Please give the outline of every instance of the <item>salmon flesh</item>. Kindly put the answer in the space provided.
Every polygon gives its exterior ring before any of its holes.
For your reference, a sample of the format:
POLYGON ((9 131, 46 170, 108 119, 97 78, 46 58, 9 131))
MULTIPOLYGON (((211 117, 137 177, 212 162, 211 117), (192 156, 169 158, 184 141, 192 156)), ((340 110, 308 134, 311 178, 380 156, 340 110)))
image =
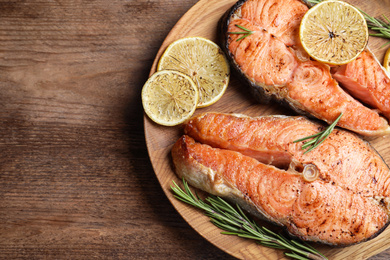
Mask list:
POLYGON ((223 197, 235 202, 256 216, 286 228, 291 235, 306 241, 313 241, 335 246, 346 246, 365 241, 374 237, 384 230, 389 223, 390 203, 390 173, 389 168, 377 152, 365 141, 353 133, 336 128, 320 146, 305 155, 302 149, 303 142, 294 141, 324 130, 324 125, 313 122, 304 117, 273 116, 253 117, 234 114, 206 113, 195 117, 186 123, 184 130, 185 134, 175 144, 172 149, 172 156, 176 172, 179 177, 184 178, 193 186, 215 195, 223 197), (309 179, 305 176, 314 172, 317 177, 309 179))
POLYGON ((369 105, 374 108, 378 109, 388 119, 390 119, 390 79, 386 71, 372 52, 368 48, 361 53, 357 59, 347 64, 334 69, 332 69, 334 78, 347 90, 364 103, 369 105))
MULTIPOLYGON (((301 0, 240 0, 223 16, 220 22, 220 35, 222 46, 230 61, 233 66, 250 86, 250 90, 260 102, 268 102, 275 100, 287 105, 298 113, 315 117, 329 123, 333 122, 342 112, 343 116, 339 122, 339 126, 363 135, 371 136, 382 135, 390 133, 390 127, 387 120, 383 115, 389 118, 390 110, 390 89, 388 76, 378 69, 378 65, 382 66, 376 60, 372 63, 356 62, 357 68, 340 68, 334 77, 331 71, 331 67, 323 63, 311 59, 302 47, 299 37, 299 28, 302 18, 309 8, 301 0), (359 75, 372 75, 368 82, 360 83, 359 75), (242 38, 243 34, 233 34, 235 33, 244 32, 243 27, 253 33, 242 38), (342 82, 349 91, 344 90, 338 83, 342 82), (379 81, 387 83, 377 86, 372 86, 379 81), (362 88, 371 89, 367 92, 362 88), (369 93, 369 98, 364 98, 369 93), (344 75, 349 73, 353 75, 344 75)), ((369 57, 361 55, 360 60, 365 60, 369 57)))

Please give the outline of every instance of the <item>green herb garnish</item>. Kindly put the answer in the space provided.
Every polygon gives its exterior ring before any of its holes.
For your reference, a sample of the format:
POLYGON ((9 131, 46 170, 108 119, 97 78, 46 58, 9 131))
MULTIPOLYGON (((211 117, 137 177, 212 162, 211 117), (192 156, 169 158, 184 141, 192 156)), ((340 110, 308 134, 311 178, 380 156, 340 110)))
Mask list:
POLYGON ((227 32, 230 34, 243 34, 243 36, 242 36, 235 41, 239 41, 250 35, 254 33, 254 31, 250 31, 250 30, 240 25, 236 24, 235 25, 235 26, 245 31, 239 32, 227 32))
MULTIPOLYGON (((382 19, 380 18, 376 18, 369 15, 365 12, 358 8, 357 8, 363 15, 366 20, 368 28, 377 33, 369 34, 369 35, 374 37, 378 37, 386 39, 390 39, 390 20, 384 15, 382 15, 382 19)), ((323 1, 324 0, 305 0, 308 2, 312 4, 317 4, 323 1)), ((390 41, 385 44, 381 47, 387 46, 386 45, 390 44, 390 41)))
POLYGON ((186 181, 183 179, 184 191, 173 181, 174 186, 170 186, 176 198, 186 203, 205 211, 205 215, 209 216, 212 223, 223 230, 222 234, 231 235, 235 235, 241 237, 255 240, 260 244, 267 247, 278 249, 288 250, 291 252, 286 252, 285 255, 295 259, 305 259, 326 260, 327 258, 307 243, 288 239, 279 234, 277 234, 264 227, 260 227, 257 223, 251 220, 246 216, 238 205, 236 205, 237 209, 232 206, 221 198, 215 196, 207 197, 204 201, 192 193, 186 181))
POLYGON ((306 0, 307 2, 314 5, 319 3, 323 0, 306 0))
POLYGON ((307 142, 306 142, 302 145, 302 149, 304 149, 309 148, 303 153, 305 154, 309 152, 320 145, 331 133, 344 113, 341 112, 337 119, 326 129, 325 130, 313 135, 302 138, 294 141, 294 143, 295 143, 309 139, 313 139, 307 142))

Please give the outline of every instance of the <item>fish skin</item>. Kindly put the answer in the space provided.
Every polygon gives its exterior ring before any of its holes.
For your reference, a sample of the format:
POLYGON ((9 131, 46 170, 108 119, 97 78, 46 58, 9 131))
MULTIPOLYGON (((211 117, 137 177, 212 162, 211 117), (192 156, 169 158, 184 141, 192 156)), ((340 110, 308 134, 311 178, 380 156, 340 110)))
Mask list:
MULTIPOLYGON (((303 142, 294 143, 294 141, 317 133, 325 129, 324 125, 313 122, 302 116, 293 117, 272 115, 268 116, 250 117, 245 115, 208 112, 193 117, 184 125, 184 133, 197 141, 214 147, 236 151, 256 159, 266 164, 270 164, 284 169, 289 168, 291 164, 296 162, 303 165, 315 165, 319 171, 321 179, 352 191, 363 196, 372 197, 376 196, 390 198, 390 170, 382 158, 370 144, 353 133, 336 128, 332 132, 319 148, 314 149, 308 153, 304 154, 304 150, 301 149, 303 142)), ((386 205, 390 202, 386 200, 386 205)))
POLYGON ((299 0, 286 0, 282 1, 274 0, 267 1, 261 0, 240 0, 229 10, 225 14, 220 20, 219 27, 221 46, 228 58, 233 68, 249 87, 250 93, 261 103, 269 103, 274 101, 290 108, 299 114, 320 119, 330 124, 343 112, 343 116, 338 123, 339 126, 369 137, 390 134, 390 127, 386 119, 380 116, 378 112, 365 106, 353 98, 339 86, 332 76, 330 67, 317 61, 312 61, 299 42, 297 32, 300 20, 307 10, 307 6, 299 0), (255 33, 237 42, 237 39, 243 35, 228 33, 243 31, 234 24, 241 24, 255 33), (254 11, 245 11, 251 7, 261 10, 262 19, 255 18, 254 11), (267 12, 263 10, 269 6, 278 6, 279 12, 267 12), (275 19, 277 13, 278 26, 270 25, 269 20, 275 19), (319 74, 321 78, 316 78, 319 74))
POLYGON ((242 207, 256 216, 282 226, 294 237, 307 241, 313 241, 335 246, 347 246, 368 240, 378 235, 389 224, 389 218, 386 210, 373 200, 319 179, 312 182, 307 182, 289 170, 285 171, 259 162, 255 159, 234 151, 216 148, 195 142, 191 137, 184 135, 174 144, 171 152, 176 172, 180 178, 184 178, 193 186, 215 195, 223 197, 237 203, 242 207))

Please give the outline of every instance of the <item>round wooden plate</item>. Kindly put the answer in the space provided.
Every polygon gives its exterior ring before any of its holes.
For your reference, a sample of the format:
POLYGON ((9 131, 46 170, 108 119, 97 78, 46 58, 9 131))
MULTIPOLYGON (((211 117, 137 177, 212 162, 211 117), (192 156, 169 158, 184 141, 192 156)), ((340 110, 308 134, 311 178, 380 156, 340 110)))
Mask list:
MULTIPOLYGON (((170 149, 177 139, 183 134, 182 127, 166 127, 155 124, 145 116, 144 120, 145 136, 149 155, 156 175, 165 193, 176 209, 191 226, 205 238, 222 250, 240 259, 284 259, 282 251, 259 246, 252 241, 232 236, 222 235, 220 229, 216 228, 202 212, 175 199, 172 194, 170 188, 172 181, 180 183, 173 170, 170 154, 170 149)), ((217 23, 221 17, 237 0, 201 0, 192 7, 179 21, 168 35, 157 54, 150 75, 155 72, 158 60, 161 54, 170 43, 185 36, 201 36, 217 42, 217 23)), ((247 87, 239 82, 233 73, 226 93, 218 102, 207 108, 198 109, 195 113, 201 113, 209 111, 242 113, 252 116, 275 114, 283 114, 292 115, 291 111, 275 104, 269 105, 257 104, 250 95, 247 87)), ((390 247, 390 227, 375 239, 354 246, 343 248, 335 248, 319 245, 314 245, 330 259, 365 259, 378 253, 390 247)), ((369 14, 376 17, 383 14, 390 18, 390 0, 373 0, 369 1, 357 0, 348 0, 348 2, 360 8, 369 14)), ((374 138, 369 140, 389 165, 390 161, 390 136, 374 138)), ((371 37, 369 41, 369 46, 381 62, 387 47, 381 47, 386 41, 382 39, 371 37)))

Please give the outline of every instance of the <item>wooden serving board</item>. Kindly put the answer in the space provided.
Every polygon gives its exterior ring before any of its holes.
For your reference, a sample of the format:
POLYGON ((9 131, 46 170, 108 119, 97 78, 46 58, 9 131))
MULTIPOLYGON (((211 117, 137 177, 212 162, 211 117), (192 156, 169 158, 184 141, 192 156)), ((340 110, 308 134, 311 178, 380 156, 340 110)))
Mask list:
MULTIPOLYGON (((166 127, 155 124, 145 116, 144 120, 145 136, 149 155, 156 175, 165 193, 175 208, 191 226, 205 238, 222 250, 240 259, 285 259, 282 251, 259 246, 252 241, 232 236, 222 235, 220 229, 216 228, 202 212, 175 199, 172 194, 170 188, 172 181, 180 183, 173 170, 170 154, 170 149, 177 139, 183 134, 182 127, 166 127)), ((217 23, 221 17, 237 0, 201 0, 192 7, 179 21, 168 35, 159 50, 149 75, 155 72, 159 57, 168 45, 177 39, 188 36, 201 36, 217 42, 217 23)), ((293 115, 292 111, 281 107, 275 104, 267 105, 256 103, 249 93, 247 87, 240 83, 233 73, 226 93, 218 102, 207 108, 198 109, 195 114, 209 111, 242 113, 252 116, 275 114, 293 115)), ((315 244, 314 246, 331 259, 365 259, 389 248, 390 244, 390 228, 387 228, 384 232, 374 239, 357 245, 344 248, 333 248, 315 244)), ((373 16, 384 14, 390 17, 390 0, 373 0, 369 1, 357 0, 349 0, 348 2, 360 8, 373 16)), ((386 162, 390 165, 390 136, 373 138, 369 140, 382 156, 386 162)), ((382 63, 386 48, 381 47, 386 41, 382 39, 371 37, 368 45, 382 63)))

